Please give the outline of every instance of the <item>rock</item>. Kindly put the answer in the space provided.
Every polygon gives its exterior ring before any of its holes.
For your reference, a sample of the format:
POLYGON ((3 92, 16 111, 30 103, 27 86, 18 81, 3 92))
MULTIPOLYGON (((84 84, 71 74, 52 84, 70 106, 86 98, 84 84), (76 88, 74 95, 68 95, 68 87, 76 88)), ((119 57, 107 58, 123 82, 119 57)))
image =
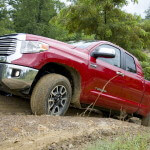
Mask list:
POLYGON ((43 132, 48 132, 49 130, 46 126, 39 124, 38 127, 38 131, 43 132))
POLYGON ((73 148, 73 145, 71 144, 69 144, 69 149, 73 148))

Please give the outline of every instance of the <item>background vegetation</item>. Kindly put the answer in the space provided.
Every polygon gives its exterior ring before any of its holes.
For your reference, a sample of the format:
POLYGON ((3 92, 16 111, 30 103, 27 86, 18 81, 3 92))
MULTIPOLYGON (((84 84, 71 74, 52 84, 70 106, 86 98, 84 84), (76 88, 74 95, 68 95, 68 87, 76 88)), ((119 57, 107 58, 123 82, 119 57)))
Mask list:
MULTIPOLYGON (((0 0, 0 35, 8 34, 17 32, 18 33, 27 33, 40 35, 56 39, 63 41, 76 40, 87 40, 91 39, 100 40, 106 40, 114 43, 122 47, 137 57, 141 62, 143 69, 145 73, 145 77, 150 80, 150 58, 147 56, 150 51, 150 8, 145 12, 147 17, 143 20, 140 16, 129 14, 123 11, 122 12, 122 7, 128 4, 128 0, 67 0, 73 3, 69 6, 67 6, 63 3, 58 0, 0 0)), ((134 4, 138 2, 138 0, 131 0, 134 4)))

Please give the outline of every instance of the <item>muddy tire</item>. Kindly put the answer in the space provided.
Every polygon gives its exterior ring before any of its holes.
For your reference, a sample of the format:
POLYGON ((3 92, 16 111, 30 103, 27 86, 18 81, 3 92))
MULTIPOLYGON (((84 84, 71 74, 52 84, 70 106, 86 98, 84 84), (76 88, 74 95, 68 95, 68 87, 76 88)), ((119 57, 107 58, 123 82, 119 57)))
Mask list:
POLYGON ((142 120, 141 124, 144 126, 150 127, 150 114, 147 116, 142 118, 142 120))
POLYGON ((49 74, 44 76, 38 81, 38 82, 34 88, 32 94, 30 104, 31 102, 31 109, 33 113, 33 114, 40 115, 44 114, 49 115, 56 115, 60 116, 65 114, 69 107, 72 95, 72 89, 69 80, 65 77, 61 75, 57 74, 49 74))

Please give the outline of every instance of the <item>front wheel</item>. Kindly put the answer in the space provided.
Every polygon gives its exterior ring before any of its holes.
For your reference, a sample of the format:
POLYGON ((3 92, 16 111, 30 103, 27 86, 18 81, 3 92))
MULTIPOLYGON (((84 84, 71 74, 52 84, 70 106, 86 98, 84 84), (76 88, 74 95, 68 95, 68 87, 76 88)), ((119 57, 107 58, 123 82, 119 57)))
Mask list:
POLYGON ((140 123, 144 126, 150 127, 150 114, 148 115, 147 116, 142 118, 142 123, 140 123))
POLYGON ((31 98, 31 108, 33 113, 39 115, 45 114, 50 115, 58 115, 60 116, 65 114, 70 104, 72 93, 72 89, 69 80, 65 77, 61 75, 57 74, 49 74, 44 76, 39 80, 34 89, 31 98))

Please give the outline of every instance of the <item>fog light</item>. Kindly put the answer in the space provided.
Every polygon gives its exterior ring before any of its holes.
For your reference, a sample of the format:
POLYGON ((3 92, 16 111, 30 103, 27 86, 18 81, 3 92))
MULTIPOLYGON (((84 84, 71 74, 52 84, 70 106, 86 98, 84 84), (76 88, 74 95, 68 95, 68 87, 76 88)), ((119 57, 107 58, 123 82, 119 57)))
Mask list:
POLYGON ((15 76, 18 77, 20 76, 20 71, 16 71, 15 76))
POLYGON ((17 69, 13 69, 12 72, 11 76, 14 77, 19 77, 20 75, 20 73, 21 71, 17 69))

